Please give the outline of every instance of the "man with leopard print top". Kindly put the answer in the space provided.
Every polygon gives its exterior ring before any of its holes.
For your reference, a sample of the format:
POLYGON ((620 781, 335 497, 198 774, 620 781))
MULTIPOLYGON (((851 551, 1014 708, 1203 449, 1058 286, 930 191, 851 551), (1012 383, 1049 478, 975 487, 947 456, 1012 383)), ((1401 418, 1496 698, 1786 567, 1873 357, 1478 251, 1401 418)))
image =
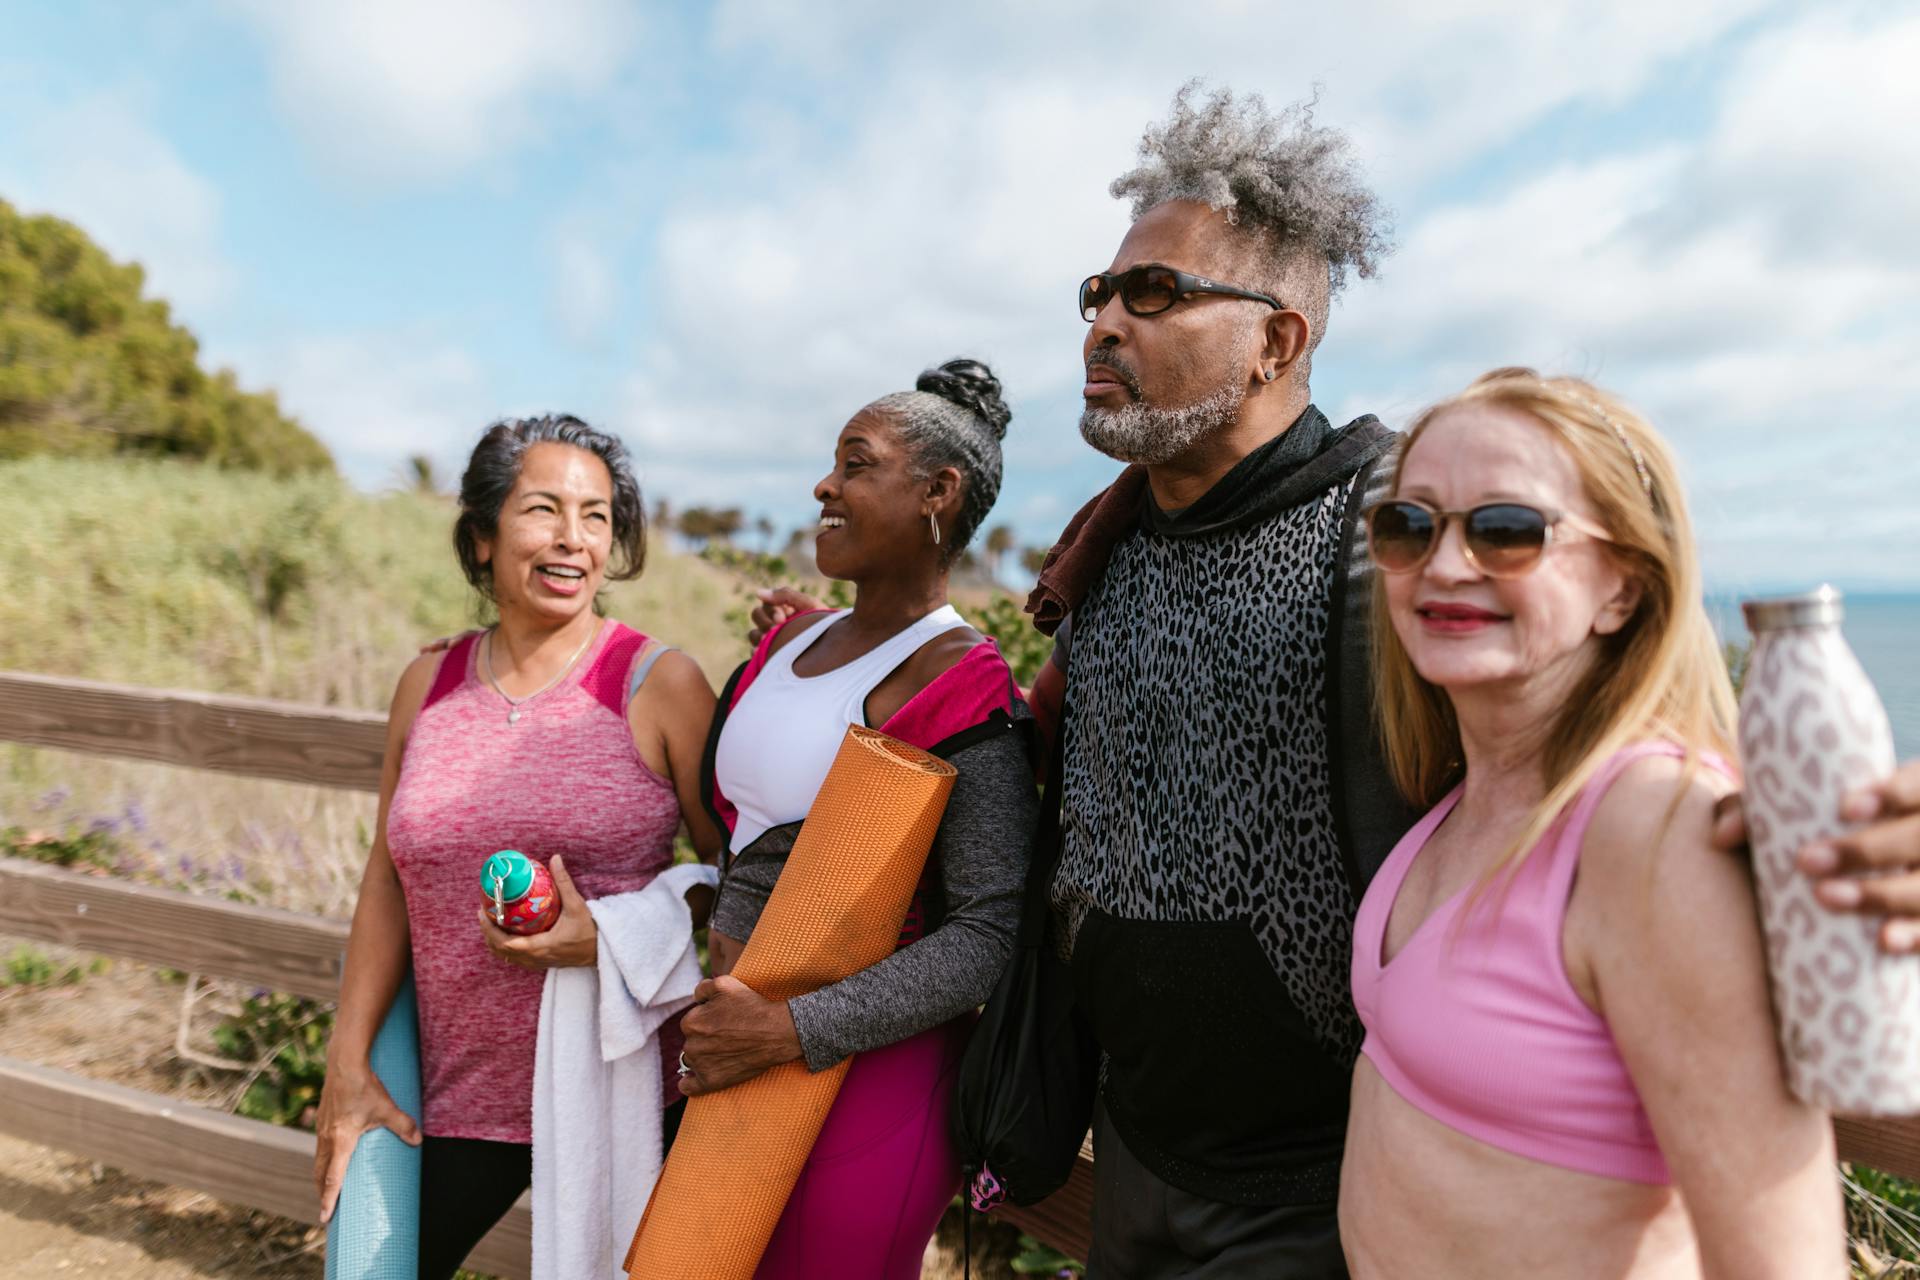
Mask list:
POLYGON ((1376 202, 1352 172, 1342 135, 1314 124, 1307 106, 1271 115, 1258 97, 1196 97, 1191 86, 1141 144, 1141 165, 1112 185, 1134 203, 1134 221, 1107 270, 1083 286, 1086 440, 1131 467, 1069 527, 1029 605, 1043 629, 1060 628, 1054 658, 1033 693, 1062 735, 1055 944, 1074 970, 1077 999, 1105 1053, 1096 1127, 1093 1277, 1344 1277, 1335 1210, 1351 1073, 1361 1036, 1349 989, 1352 918, 1366 881, 1411 819, 1387 778, 1370 721, 1363 507, 1395 437, 1370 416, 1336 429, 1310 401, 1309 372, 1334 292, 1350 268, 1369 275, 1385 245, 1376 202))

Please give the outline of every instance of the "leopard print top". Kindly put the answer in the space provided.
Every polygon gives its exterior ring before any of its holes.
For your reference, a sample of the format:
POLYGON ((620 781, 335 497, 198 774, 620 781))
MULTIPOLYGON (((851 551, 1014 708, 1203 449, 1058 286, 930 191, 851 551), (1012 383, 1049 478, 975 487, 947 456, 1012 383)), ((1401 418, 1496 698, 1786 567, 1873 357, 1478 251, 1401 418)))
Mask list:
POLYGON ((1252 525, 1209 537, 1171 538, 1141 528, 1118 544, 1101 579, 1073 614, 1064 733, 1062 852, 1053 887, 1061 951, 1068 953, 1090 907, 1119 918, 1158 921, 1245 920, 1324 1054, 1350 1066, 1362 1037, 1348 987, 1355 902, 1335 822, 1326 694, 1328 616, 1335 574, 1349 571, 1338 555, 1351 478, 1252 525))

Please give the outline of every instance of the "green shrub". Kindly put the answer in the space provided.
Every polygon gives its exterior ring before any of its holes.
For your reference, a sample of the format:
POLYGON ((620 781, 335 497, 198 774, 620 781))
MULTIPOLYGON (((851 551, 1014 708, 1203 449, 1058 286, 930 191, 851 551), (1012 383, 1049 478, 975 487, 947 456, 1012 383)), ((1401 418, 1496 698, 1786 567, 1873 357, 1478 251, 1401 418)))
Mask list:
POLYGON ((979 629, 996 640, 1018 683, 1024 688, 1029 688, 1052 654, 1053 641, 1035 629, 1019 603, 1010 595, 998 594, 985 605, 971 611, 971 619, 979 629))
POLYGON ((24 216, 0 200, 0 458, 37 454, 90 455, 129 453, 192 458, 224 466, 289 474, 333 469, 326 447, 280 410, 274 394, 243 392, 231 372, 203 370, 195 337, 173 321, 167 302, 145 296, 145 274, 138 264, 115 262, 76 226, 51 216, 24 216))
POLYGON ((0 964, 0 987, 46 987, 75 984, 85 977, 104 971, 108 962, 98 956, 84 963, 59 960, 37 947, 22 944, 15 947, 0 964))
POLYGON ((1859 1265, 1856 1274, 1872 1276, 1920 1275, 1920 1185, 1858 1164, 1841 1164, 1840 1169, 1845 1202, 1848 1232, 1857 1265, 1873 1258, 1893 1266, 1874 1269, 1859 1265))
POLYGON ((1752 656, 1752 644, 1729 640, 1722 645, 1722 655, 1734 688, 1736 695, 1742 690, 1752 656))
POLYGON ((235 1109, 241 1115, 284 1126, 312 1127, 311 1109, 317 1106, 324 1081, 326 1050, 334 1019, 332 1005, 279 993, 258 992, 243 1002, 239 1013, 223 1021, 212 1033, 213 1042, 226 1057, 260 1064, 256 1076, 248 1086, 235 1109))
POLYGON ((120 858, 121 847, 109 824, 96 822, 82 828, 71 825, 61 833, 31 832, 20 826, 0 827, 0 856, 11 856, 69 868, 95 868, 107 871, 114 870, 120 858))
POLYGON ((1059 1280, 1084 1275, 1085 1265, 1028 1235, 1022 1234, 1020 1238, 1021 1251, 1009 1264, 1012 1271, 1018 1274, 1054 1277, 1059 1280))

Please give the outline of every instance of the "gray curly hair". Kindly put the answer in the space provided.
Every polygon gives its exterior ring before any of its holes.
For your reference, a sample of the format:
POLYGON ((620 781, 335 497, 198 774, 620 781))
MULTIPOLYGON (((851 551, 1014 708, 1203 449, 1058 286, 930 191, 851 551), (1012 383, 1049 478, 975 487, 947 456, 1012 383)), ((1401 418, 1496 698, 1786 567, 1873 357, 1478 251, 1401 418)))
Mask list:
POLYGON ((1326 326, 1331 299, 1346 283, 1349 270, 1369 279, 1392 248, 1390 216, 1360 175, 1345 132, 1314 123, 1315 98, 1271 113, 1261 95, 1217 90, 1196 101, 1202 83, 1195 80, 1179 89, 1166 122, 1146 128, 1139 149, 1140 164, 1113 181, 1109 189, 1114 198, 1131 200, 1134 219, 1169 201, 1192 200, 1224 212, 1229 223, 1243 232, 1237 283, 1272 294, 1307 316, 1312 332, 1301 372, 1305 374, 1326 326))

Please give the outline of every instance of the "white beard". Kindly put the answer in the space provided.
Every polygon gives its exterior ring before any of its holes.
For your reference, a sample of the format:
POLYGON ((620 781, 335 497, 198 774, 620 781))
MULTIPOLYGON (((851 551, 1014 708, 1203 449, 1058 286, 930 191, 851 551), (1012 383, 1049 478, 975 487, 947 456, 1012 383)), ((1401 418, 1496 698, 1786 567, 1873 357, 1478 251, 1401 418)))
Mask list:
POLYGON ((1233 381, 1191 404, 1176 408, 1154 407, 1135 400, 1116 411, 1088 406, 1080 419, 1080 432, 1086 441, 1101 452, 1123 462, 1156 466, 1178 457, 1197 442, 1235 422, 1247 395, 1244 383, 1233 381))

